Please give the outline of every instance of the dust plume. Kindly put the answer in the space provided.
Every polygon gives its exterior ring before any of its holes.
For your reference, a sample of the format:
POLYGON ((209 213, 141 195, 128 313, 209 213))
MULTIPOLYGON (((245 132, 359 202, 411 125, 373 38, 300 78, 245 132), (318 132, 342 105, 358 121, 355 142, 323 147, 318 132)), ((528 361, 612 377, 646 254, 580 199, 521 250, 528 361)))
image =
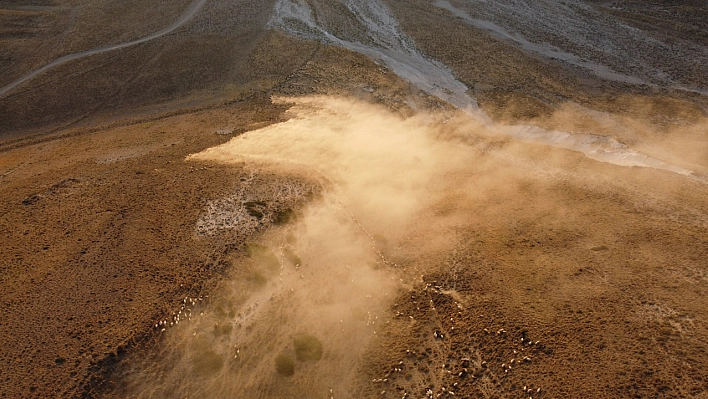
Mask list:
MULTIPOLYGON (((534 118, 528 122, 549 132, 558 132, 555 137, 542 134, 510 134, 518 138, 555 145, 582 152, 591 159, 623 166, 638 166, 665 170, 705 182, 708 163, 708 150, 704 138, 708 123, 705 112, 699 106, 688 101, 659 97, 650 97, 634 95, 627 95, 607 100, 592 109, 571 102, 563 104, 548 115, 534 118)), ((506 128, 513 129, 515 125, 506 128)))
POLYGON ((448 229, 455 215, 439 210, 465 179, 451 177, 473 161, 466 145, 444 139, 439 118, 427 114, 406 119, 382 107, 347 99, 313 97, 275 100, 292 103, 289 121, 241 135, 228 143, 189 157, 193 161, 244 163, 254 171, 303 177, 320 185, 322 195, 292 214, 291 222, 269 230, 257 243, 247 244, 243 254, 232 256, 233 270, 209 298, 184 298, 181 312, 175 318, 158 323, 157 329, 164 329, 165 338, 160 350, 127 379, 126 393, 132 397, 224 397, 257 398, 357 397, 357 373, 369 342, 387 320, 391 302, 407 284, 420 277, 414 266, 406 270, 407 259, 432 251, 444 250, 450 244, 441 230, 448 229), (417 244, 402 248, 402 242, 417 244))
MULTIPOLYGON (((188 161, 245 165, 255 173, 270 173, 310 182, 318 194, 306 206, 288 210, 286 219, 230 258, 234 266, 210 298, 184 298, 180 314, 155 326, 166 335, 158 351, 128 375, 125 391, 129 397, 148 398, 180 397, 297 398, 308 397, 351 398, 362 397, 362 367, 366 367, 369 346, 390 320, 393 301, 419 282, 430 266, 459 244, 458 236, 467 233, 478 219, 501 220, 498 214, 526 207, 524 193, 543 191, 544 184, 593 173, 587 165, 597 164, 576 153, 516 141, 488 129, 464 113, 442 115, 422 113, 406 118, 383 107, 351 99, 318 96, 274 99, 290 105, 288 121, 243 134, 222 145, 188 157, 188 161), (585 165, 569 171, 568 162, 585 165)), ((550 199, 533 204, 539 212, 552 213, 561 205, 550 199)), ((241 207, 234 220, 249 220, 241 207)), ((232 223, 229 228, 239 229, 239 223, 232 223)))
POLYGON ((427 114, 405 119, 386 109, 358 101, 325 97, 309 97, 296 99, 279 99, 294 104, 290 112, 294 117, 287 122, 248 133, 224 145, 204 151, 191 157, 195 160, 230 162, 246 162, 252 165, 259 164, 263 167, 291 171, 297 170, 317 178, 324 178, 332 183, 349 210, 366 225, 370 223, 376 226, 376 233, 394 237, 399 235, 405 224, 442 195, 439 185, 447 173, 471 161, 468 149, 436 137, 443 133, 436 126, 439 121, 427 114))

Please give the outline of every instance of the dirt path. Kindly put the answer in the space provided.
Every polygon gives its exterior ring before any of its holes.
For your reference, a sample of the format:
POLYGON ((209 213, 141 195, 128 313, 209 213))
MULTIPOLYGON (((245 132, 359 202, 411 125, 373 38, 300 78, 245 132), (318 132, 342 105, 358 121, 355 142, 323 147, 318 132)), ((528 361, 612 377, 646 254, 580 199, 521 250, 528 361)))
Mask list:
POLYGON ((151 35, 135 40, 129 42, 106 46, 77 53, 71 54, 61 57, 50 63, 38 69, 33 71, 9 84, 0 89, 0 98, 13 91, 17 87, 39 75, 55 67, 68 62, 91 56, 128 47, 147 42, 166 35, 178 29, 190 21, 208 0, 194 0, 178 21, 166 28, 151 35))

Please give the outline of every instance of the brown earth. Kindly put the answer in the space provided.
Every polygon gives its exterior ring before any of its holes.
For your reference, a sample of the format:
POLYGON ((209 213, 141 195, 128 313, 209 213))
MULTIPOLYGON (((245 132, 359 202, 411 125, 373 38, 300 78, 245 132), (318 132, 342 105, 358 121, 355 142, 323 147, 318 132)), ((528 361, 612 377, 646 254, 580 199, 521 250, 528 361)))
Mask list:
POLYGON ((494 194, 488 201, 469 205, 475 221, 464 226, 451 252, 433 255, 422 261, 402 263, 409 268, 416 267, 423 275, 420 281, 398 297, 390 311, 393 316, 380 333, 381 340, 371 348, 371 360, 364 369, 368 385, 361 397, 401 397, 425 397, 429 388, 436 397, 463 397, 508 398, 653 397, 672 398, 703 397, 708 389, 706 375, 706 301, 705 258, 708 247, 705 223, 687 215, 683 218, 674 213, 677 200, 705 210, 705 187, 679 188, 680 194, 668 194, 671 176, 660 176, 655 183, 668 191, 651 204, 642 200, 643 193, 622 188, 627 177, 617 174, 615 183, 606 179, 545 184, 539 177, 510 182, 522 186, 526 200, 521 206, 517 199, 494 194))
MULTIPOLYGON (((250 53, 265 35, 263 28, 268 21, 271 3, 243 0, 226 10, 220 10, 211 2, 190 22, 175 33, 146 43, 69 62, 52 69, 10 92, 0 100, 0 139, 46 133, 64 128, 101 123, 101 117, 115 113, 177 100, 202 104, 218 104, 224 101, 243 98, 243 92, 258 91, 273 87, 309 56, 308 51, 295 51, 294 45, 273 54, 275 65, 263 68, 248 62, 250 53), (222 24, 229 24, 231 30, 227 33, 217 29, 212 14, 218 14, 222 24), (238 13, 239 7, 248 8, 250 13, 238 13)), ((27 57, 11 56, 0 65, 7 73, 2 76, 19 77, 65 53, 89 49, 96 43, 104 43, 102 21, 110 17, 103 15, 99 17, 86 16, 86 20, 96 24, 81 29, 82 35, 69 35, 65 42, 72 50, 57 53, 37 52, 30 39, 7 39, 22 51, 45 54, 47 58, 30 64, 24 63, 27 57), (93 42, 82 44, 91 37, 93 42)), ((110 44, 137 38, 168 26, 184 11, 184 7, 166 4, 150 8, 160 17, 151 19, 155 24, 133 24, 136 18, 130 13, 122 13, 124 19, 132 21, 124 36, 111 37, 110 44)), ((57 32, 49 30, 37 34, 37 41, 53 36, 57 32)), ((125 29, 124 20, 117 19, 115 28, 125 29)), ((170 110, 192 107, 182 105, 166 107, 170 110)), ((23 21, 31 25, 32 18, 28 16, 23 21)), ((114 6, 102 9, 108 13, 114 6)))
MULTIPOLYGON (((214 134, 220 120, 228 124, 246 125, 277 120, 281 111, 260 100, 235 106, 236 114, 210 115, 208 119, 197 114, 141 124, 14 149, 3 153, 3 177, 2 228, 6 233, 2 245, 3 326, 2 331, 3 397, 72 397, 89 389, 86 385, 103 364, 109 363, 135 343, 149 338, 150 323, 168 312, 183 295, 200 293, 204 283, 227 267, 222 258, 233 244, 217 240, 196 240, 191 226, 205 201, 226 192, 237 183, 243 174, 238 168, 210 167, 183 162, 184 156, 229 138, 214 134)), ((263 176, 263 183, 272 182, 273 177, 263 176)))
MULTIPOLYGON (((195 23, 176 36, 68 64, 40 77, 0 101, 0 229, 5 232, 0 243, 2 305, 0 312, 0 397, 109 397, 120 384, 120 364, 150 353, 162 343, 153 324, 174 314, 185 296, 204 296, 235 266, 229 261, 271 224, 270 216, 264 217, 257 232, 198 236, 194 225, 208 203, 242 187, 266 202, 272 189, 299 182, 295 177, 272 174, 252 175, 248 165, 229 166, 185 161, 184 157, 222 143, 237 134, 284 120, 287 106, 271 104, 270 95, 330 94, 352 96, 385 106, 405 117, 412 114, 411 103, 425 109, 445 109, 445 105, 424 95, 369 59, 345 50, 261 31, 268 17, 265 6, 248 18, 259 23, 230 35, 195 23)), ((361 397, 426 397, 429 388, 436 397, 545 397, 707 397, 708 389, 707 317, 708 249, 706 185, 666 172, 598 164, 579 155, 549 157, 562 151, 538 147, 519 158, 532 163, 542 160, 569 172, 550 181, 529 172, 514 175, 479 201, 455 205, 471 215, 450 239, 452 249, 411 260, 405 246, 426 244, 405 241, 386 254, 406 270, 421 270, 423 277, 400 292, 388 315, 390 321, 373 343, 360 370, 361 397)), ((610 114, 623 129, 621 139, 704 172, 708 169, 705 97, 605 83, 528 55, 479 31, 432 14, 416 19, 398 2, 390 2, 398 18, 423 51, 450 66, 495 120, 505 123, 527 122, 579 132, 610 130, 577 105, 610 114), (473 50, 484 55, 474 65, 460 55, 473 50)), ((97 28, 110 19, 105 7, 74 2, 34 2, 36 6, 81 8, 78 18, 69 9, 1 10, 0 39, 7 44, 0 65, 3 77, 17 76, 65 52, 84 49, 115 36, 97 28), (52 51, 32 50, 41 41, 52 51), (70 40, 73 25, 82 34, 70 40)), ((638 6, 617 14, 638 27, 650 23, 665 35, 673 26, 654 25, 655 12, 638 6)), ((136 24, 124 38, 136 37, 174 19, 185 1, 172 1, 153 25, 136 24)), ((480 145, 478 157, 506 149, 508 139, 480 145)), ((694 37, 693 11, 683 13, 681 35, 694 37)), ((520 161, 504 164, 511 171, 525 167, 520 161)), ((294 200, 272 207, 297 207, 303 204, 294 200)))

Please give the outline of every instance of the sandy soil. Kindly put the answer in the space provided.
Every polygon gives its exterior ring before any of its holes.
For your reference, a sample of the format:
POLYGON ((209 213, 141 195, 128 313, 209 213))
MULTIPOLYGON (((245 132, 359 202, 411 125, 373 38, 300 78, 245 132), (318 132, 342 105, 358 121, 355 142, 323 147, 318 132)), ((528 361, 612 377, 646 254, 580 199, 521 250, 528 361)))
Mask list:
MULTIPOLYGON (((708 263, 708 185, 666 170, 618 166, 593 160, 576 151, 519 141, 502 134, 500 126, 532 124, 544 129, 611 137, 629 148, 703 175, 708 174, 707 97, 661 84, 641 86, 608 79, 524 48, 429 1, 382 1, 386 17, 339 2, 307 1, 318 17, 308 29, 293 19, 272 23, 272 6, 289 2, 210 1, 192 22, 175 34, 139 46, 62 65, 0 100, 0 227, 5 234, 0 246, 2 301, 0 331, 0 397, 337 397, 429 398, 444 397, 618 397, 705 398, 708 394, 708 263), (444 99, 469 98, 491 119, 486 124, 436 97, 434 81, 450 85, 444 99), (377 18, 393 18, 382 36, 377 18), (396 69, 399 61, 409 60, 414 69, 396 69), (470 91, 453 93, 459 82, 470 91), (417 67, 430 74, 413 78, 417 67)), ((107 37, 129 39, 169 24, 187 2, 167 1, 151 9, 150 25, 104 3, 34 2, 21 10, 2 2, 3 37, 2 76, 21 75, 56 55, 107 42, 107 37), (114 14, 136 23, 126 27, 114 14)), ((610 24, 615 18, 675 46, 707 46, 701 26, 705 5, 687 1, 673 7, 668 20, 661 2, 631 1, 619 7, 607 2, 582 2, 610 24)), ((522 31, 503 7, 481 11, 461 0, 448 2, 474 18, 492 20, 509 31, 522 31)), ((669 69, 671 81, 700 87, 706 65, 669 69)), ((582 40, 566 43, 539 27, 525 39, 582 52, 582 40)), ((627 74, 633 61, 612 55, 607 64, 627 74)), ((599 63, 604 57, 588 52, 587 59, 599 63)), ((639 67, 645 79, 657 78, 639 67)))

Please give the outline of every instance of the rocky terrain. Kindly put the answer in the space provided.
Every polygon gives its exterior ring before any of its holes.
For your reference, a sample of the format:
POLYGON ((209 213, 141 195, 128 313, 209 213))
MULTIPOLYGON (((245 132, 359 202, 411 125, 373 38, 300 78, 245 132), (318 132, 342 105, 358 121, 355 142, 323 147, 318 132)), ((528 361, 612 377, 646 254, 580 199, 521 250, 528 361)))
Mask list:
POLYGON ((0 1, 0 228, 0 277, 3 299, 0 309, 0 398, 54 397, 423 398, 460 397, 515 398, 633 397, 708 398, 708 106, 708 7, 701 1, 632 0, 628 1, 421 0, 123 1, 0 1))

